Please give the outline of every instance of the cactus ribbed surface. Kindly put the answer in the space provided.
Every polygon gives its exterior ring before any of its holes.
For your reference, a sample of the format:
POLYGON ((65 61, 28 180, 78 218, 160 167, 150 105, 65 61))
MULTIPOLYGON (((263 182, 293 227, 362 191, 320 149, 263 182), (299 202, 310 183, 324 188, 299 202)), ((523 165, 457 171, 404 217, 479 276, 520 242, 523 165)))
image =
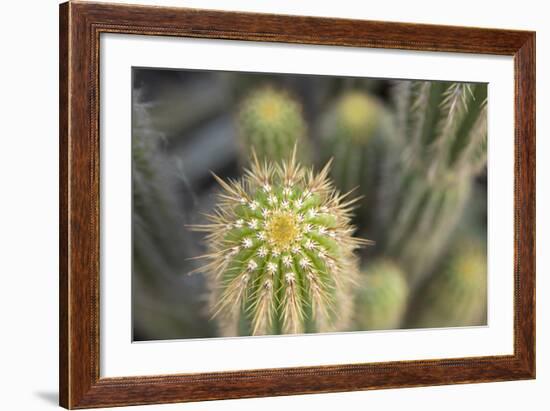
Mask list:
POLYGON ((486 249, 475 241, 470 242, 459 245, 441 272, 436 272, 419 291, 417 295, 418 301, 417 309, 411 315, 410 326, 418 328, 486 325, 487 297, 487 272, 486 249))
POLYGON ((318 175, 296 163, 295 150, 290 159, 280 163, 261 162, 253 155, 252 164, 242 180, 226 182, 218 178, 223 191, 220 195, 217 209, 210 217, 210 223, 193 228, 209 233, 206 237, 210 250, 204 257, 208 262, 202 269, 211 274, 215 283, 213 313, 220 318, 220 322, 234 322, 239 324, 239 334, 270 334, 312 332, 322 330, 338 330, 344 327, 352 305, 350 288, 358 270, 354 252, 364 241, 352 236, 354 229, 350 224, 350 207, 353 201, 335 191, 327 178, 329 164, 318 175))
POLYGON ((488 87, 484 84, 471 84, 448 82, 420 81, 402 81, 395 88, 398 123, 398 142, 406 149, 398 158, 394 158, 394 171, 391 178, 395 182, 392 188, 391 203, 385 208, 389 211, 385 217, 386 225, 392 228, 387 231, 386 245, 387 253, 395 258, 407 270, 411 283, 415 285, 430 272, 454 231, 467 203, 474 179, 486 165, 487 114, 486 103, 488 87))
POLYGON ((281 161, 289 158, 294 147, 297 147, 298 159, 303 162, 309 159, 311 154, 306 136, 306 125, 300 104, 292 97, 285 92, 271 87, 265 87, 253 90, 242 103, 238 116, 238 133, 243 150, 249 157, 253 150, 260 160, 267 159, 271 161, 281 161))
POLYGON ((364 270, 360 279, 360 286, 357 291, 356 299, 355 320, 355 328, 358 330, 378 330, 399 328, 405 312, 407 304, 409 292, 404 273, 396 264, 389 260, 381 260, 370 264, 364 270))
POLYGON ((383 158, 383 149, 393 133, 392 120, 387 110, 379 100, 365 92, 359 91, 351 91, 341 96, 326 114, 322 126, 323 155, 325 159, 334 158, 334 164, 330 174, 339 190, 346 191, 356 189, 356 194, 363 197, 359 204, 360 208, 357 213, 358 221, 366 225, 373 210, 376 205, 376 200, 383 158))

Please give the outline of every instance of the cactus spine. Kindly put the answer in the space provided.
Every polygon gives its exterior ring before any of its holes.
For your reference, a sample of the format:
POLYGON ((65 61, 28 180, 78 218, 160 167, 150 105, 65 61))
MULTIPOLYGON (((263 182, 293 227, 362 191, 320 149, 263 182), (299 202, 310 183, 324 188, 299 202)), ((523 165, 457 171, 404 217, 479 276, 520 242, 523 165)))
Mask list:
POLYGON ((481 325, 486 323, 487 298, 486 253, 485 248, 473 241, 459 245, 456 252, 445 266, 441 273, 436 273, 418 293, 418 308, 411 316, 410 326, 419 328, 481 325))
POLYGON ((290 159, 274 165, 267 162, 261 163, 254 154, 252 164, 241 181, 226 182, 217 178, 223 189, 217 210, 210 217, 210 223, 194 228, 208 233, 207 240, 210 248, 204 270, 212 274, 215 282, 213 313, 224 321, 240 323, 241 334, 270 334, 311 332, 321 330, 336 330, 343 327, 351 306, 350 287, 357 271, 354 251, 365 241, 351 236, 354 229, 349 223, 351 202, 335 191, 327 178, 329 164, 317 176, 310 170, 303 169, 295 160, 295 150, 290 159))
POLYGON ((364 272, 361 278, 356 298, 356 320, 355 325, 358 330, 371 330, 392 329, 399 328, 406 308, 409 292, 404 273, 401 270, 396 264, 389 260, 381 260, 369 265, 364 272))
POLYGON ((247 155, 245 164, 253 150, 260 160, 268 159, 272 161, 281 161, 289 158, 295 145, 298 150, 298 159, 303 162, 309 159, 310 152, 306 135, 306 124, 303 118, 301 106, 296 100, 284 92, 270 87, 266 87, 253 90, 243 102, 238 117, 238 132, 243 152, 247 155))
POLYGON ((398 142, 407 148, 400 157, 394 159, 394 176, 401 176, 393 189, 392 204, 387 207, 390 211, 385 218, 392 228, 387 234, 386 245, 388 254, 393 256, 407 271, 412 284, 416 285, 433 267, 456 227, 468 199, 475 176, 482 170, 486 163, 487 116, 486 108, 487 85, 425 81, 402 81, 395 88, 398 123, 398 142))
POLYGON ((391 137, 393 128, 391 118, 381 102, 363 91, 352 91, 341 96, 325 116, 322 127, 323 150, 325 159, 334 157, 334 164, 331 175, 338 188, 345 192, 357 188, 357 193, 363 197, 361 201, 357 217, 361 225, 368 225, 372 209, 376 206, 377 191, 383 158, 383 147, 391 137))

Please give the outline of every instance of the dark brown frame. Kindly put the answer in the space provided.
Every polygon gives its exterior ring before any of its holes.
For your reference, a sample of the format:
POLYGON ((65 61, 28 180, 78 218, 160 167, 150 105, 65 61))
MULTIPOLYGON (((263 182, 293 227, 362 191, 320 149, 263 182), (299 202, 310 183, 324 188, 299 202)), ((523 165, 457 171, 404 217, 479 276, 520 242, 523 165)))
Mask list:
POLYGON ((60 5, 60 374, 60 405, 69 408, 83 408, 314 393, 527 379, 535 378, 535 32, 274 15, 212 11, 191 9, 71 2, 60 5), (116 378, 100 378, 99 367, 99 110, 99 59, 100 33, 112 33, 261 41, 449 52, 481 53, 513 56, 515 67, 515 207, 514 270, 515 274, 514 333, 514 355, 313 367, 116 378))

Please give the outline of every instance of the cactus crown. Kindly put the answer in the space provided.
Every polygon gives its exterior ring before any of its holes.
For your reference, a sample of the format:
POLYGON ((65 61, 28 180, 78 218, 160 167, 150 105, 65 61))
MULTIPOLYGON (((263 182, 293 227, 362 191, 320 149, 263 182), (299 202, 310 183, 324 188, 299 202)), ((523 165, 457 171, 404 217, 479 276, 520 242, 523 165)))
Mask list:
POLYGON ((302 115, 302 110, 300 104, 285 92, 269 87, 265 87, 254 91, 243 101, 238 117, 239 133, 246 150, 250 153, 252 149, 256 152, 259 158, 280 159, 288 158, 292 152, 292 147, 306 137, 306 125, 302 115))
POLYGON ((355 91, 346 94, 337 102, 336 111, 338 125, 347 136, 356 142, 361 143, 366 143, 373 132, 377 128, 380 121, 381 109, 378 102, 364 93, 355 91))
POLYGON ((209 224, 194 227, 208 233, 207 240, 210 250, 204 257, 209 261, 203 269, 215 275, 217 284, 214 315, 224 314, 233 317, 244 316, 249 321, 252 334, 277 333, 285 332, 294 333, 306 330, 309 324, 325 325, 336 319, 338 311, 338 293, 352 278, 356 271, 355 249, 366 241, 351 237, 354 229, 349 223, 351 206, 354 201, 335 191, 327 178, 329 164, 316 176, 312 170, 306 170, 297 164, 295 149, 289 160, 275 165, 260 162, 254 154, 251 167, 242 180, 226 182, 216 177, 223 189, 217 209, 209 218, 209 224))
POLYGON ((487 297, 487 264, 485 247, 476 240, 469 239, 458 243, 450 257, 442 267, 443 271, 435 273, 435 277, 427 283, 421 293, 422 300, 417 309, 411 313, 411 324, 415 327, 435 327, 480 325, 486 323, 487 297))
POLYGON ((459 244, 458 247, 459 252, 451 258, 448 264, 446 275, 453 278, 454 281, 464 284, 479 285, 480 282, 486 281, 486 274, 487 266, 486 255, 484 247, 474 241, 469 244, 459 244))

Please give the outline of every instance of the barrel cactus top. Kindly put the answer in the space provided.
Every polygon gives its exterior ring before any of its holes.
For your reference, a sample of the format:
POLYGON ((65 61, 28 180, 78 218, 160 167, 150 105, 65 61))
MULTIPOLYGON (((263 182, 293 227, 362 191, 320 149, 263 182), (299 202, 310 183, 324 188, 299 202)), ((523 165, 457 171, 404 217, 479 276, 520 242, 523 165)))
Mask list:
POLYGON ((486 277, 487 267, 486 250, 483 244, 473 239, 471 242, 465 242, 460 243, 456 246, 456 250, 449 260, 443 272, 440 277, 440 281, 445 282, 456 291, 461 292, 464 288, 475 290, 480 296, 479 301, 486 291, 486 277))
POLYGON ((204 257, 209 261, 203 269, 216 276, 215 315, 239 316, 244 312, 251 325, 251 334, 280 333, 295 333, 304 331, 309 323, 330 323, 338 320, 340 291, 351 281, 357 270, 354 250, 367 241, 352 237, 354 229, 349 222, 352 201, 334 190, 327 178, 329 164, 318 174, 303 168, 295 161, 295 151, 288 161, 275 164, 261 163, 254 154, 251 167, 242 180, 226 182, 217 178, 224 191, 219 196, 219 203, 208 224, 195 228, 207 232, 209 251, 204 257))
MULTIPOLYGON (((261 160, 267 158, 274 160, 288 159, 295 145, 307 144, 306 139, 306 124, 303 118, 301 105, 295 99, 285 92, 271 87, 264 87, 254 90, 243 102, 238 117, 239 136, 246 152, 250 154, 253 149, 261 160)), ((298 157, 302 160, 302 154, 306 152, 299 147, 298 157)))
POLYGON ((462 242, 458 244, 441 272, 436 272, 433 278, 429 279, 425 287, 422 291, 422 300, 416 312, 412 313, 412 326, 417 327, 439 327, 480 325, 486 323, 487 299, 487 263, 485 246, 474 240, 469 242, 462 242))
POLYGON ((349 138, 352 142, 360 144, 367 144, 371 138, 375 135, 377 130, 385 119, 386 113, 381 103, 374 97, 360 91, 353 91, 343 95, 336 103, 332 116, 331 127, 332 131, 327 134, 332 134, 337 133, 340 138, 349 138))

